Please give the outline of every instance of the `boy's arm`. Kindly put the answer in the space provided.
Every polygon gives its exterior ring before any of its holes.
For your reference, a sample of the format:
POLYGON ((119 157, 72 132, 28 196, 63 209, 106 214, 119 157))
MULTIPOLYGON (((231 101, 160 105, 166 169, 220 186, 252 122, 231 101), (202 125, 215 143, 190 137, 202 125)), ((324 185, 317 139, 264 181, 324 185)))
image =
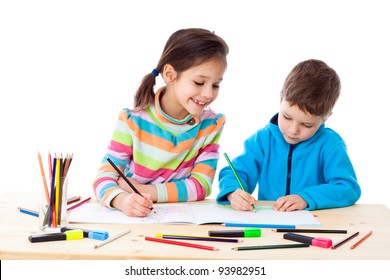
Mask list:
POLYGON ((300 192, 298 193, 308 204, 307 210, 342 207, 353 205, 360 197, 361 193, 361 189, 357 181, 357 178, 353 166, 347 153, 345 143, 341 141, 336 145, 327 151, 323 156, 324 164, 323 163, 324 168, 323 173, 326 183, 319 185, 305 188, 300 192))
MULTIPOLYGON (((260 142, 260 132, 258 131, 250 137, 244 142, 244 152, 237 157, 232 159, 232 163, 245 189, 249 194, 253 193, 256 187, 261 171, 260 167, 264 157, 260 142)), ((219 187, 220 191, 216 199, 217 203, 222 204, 228 204, 229 202, 226 196, 231 193, 240 188, 240 187, 230 167, 228 166, 222 168, 219 174, 219 187)))

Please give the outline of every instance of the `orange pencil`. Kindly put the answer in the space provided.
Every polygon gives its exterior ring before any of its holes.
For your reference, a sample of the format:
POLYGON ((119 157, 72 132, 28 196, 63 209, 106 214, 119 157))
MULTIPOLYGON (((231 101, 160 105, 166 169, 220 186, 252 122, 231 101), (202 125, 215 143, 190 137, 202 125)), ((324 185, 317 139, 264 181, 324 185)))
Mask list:
POLYGON ((163 243, 169 244, 182 246, 196 248, 201 249, 214 251, 218 250, 218 249, 214 247, 196 244, 192 243, 176 241, 172 240, 157 238, 149 237, 145 237, 145 240, 163 243))
POLYGON ((350 247, 350 249, 354 249, 355 248, 360 244, 366 239, 370 236, 372 235, 373 231, 368 232, 364 237, 363 237, 350 247))
POLYGON ((46 196, 47 204, 49 204, 50 203, 50 199, 48 190, 48 186, 47 183, 43 166, 41 156, 39 150, 38 152, 38 158, 41 174, 44 186, 44 188, 46 196))

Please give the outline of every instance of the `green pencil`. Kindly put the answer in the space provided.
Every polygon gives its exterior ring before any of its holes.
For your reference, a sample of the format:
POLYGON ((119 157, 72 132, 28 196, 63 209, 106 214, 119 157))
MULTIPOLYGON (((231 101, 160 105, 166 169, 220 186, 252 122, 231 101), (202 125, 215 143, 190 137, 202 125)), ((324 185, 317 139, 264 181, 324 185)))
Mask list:
POLYGON ((255 250, 268 249, 272 249, 291 248, 297 248, 304 247, 308 247, 311 245, 308 243, 298 243, 294 244, 286 244, 270 245, 256 246, 252 246, 236 247, 231 249, 237 251, 250 250, 255 250))
MULTIPOLYGON (((242 190, 246 191, 233 165, 228 156, 225 152, 224 155, 234 175, 239 185, 242 190)), ((256 210, 256 209, 254 205, 252 203, 252 208, 255 212, 256 210)))

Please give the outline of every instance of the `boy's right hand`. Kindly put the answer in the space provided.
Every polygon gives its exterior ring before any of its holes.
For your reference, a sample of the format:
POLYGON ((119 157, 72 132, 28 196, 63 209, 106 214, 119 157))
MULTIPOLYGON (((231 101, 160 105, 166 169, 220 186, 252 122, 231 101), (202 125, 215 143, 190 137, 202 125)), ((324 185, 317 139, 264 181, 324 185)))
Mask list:
POLYGON ((142 192, 142 196, 135 193, 120 193, 114 198, 112 202, 112 206, 117 209, 122 211, 125 215, 129 216, 140 217, 144 217, 148 215, 151 211, 153 203, 152 199, 150 195, 142 192))
POLYGON ((252 210, 252 205, 256 205, 256 201, 254 197, 253 197, 248 193, 240 189, 238 189, 228 195, 227 198, 229 200, 231 205, 233 209, 237 210, 246 211, 252 210))

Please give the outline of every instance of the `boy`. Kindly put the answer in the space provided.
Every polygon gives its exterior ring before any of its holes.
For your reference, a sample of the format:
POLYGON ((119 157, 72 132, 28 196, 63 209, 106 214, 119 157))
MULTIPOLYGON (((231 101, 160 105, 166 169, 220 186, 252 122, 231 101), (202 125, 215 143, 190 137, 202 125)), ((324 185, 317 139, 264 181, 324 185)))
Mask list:
POLYGON ((267 126, 259 130, 244 142, 244 152, 231 161, 247 192, 240 189, 237 181, 229 166, 225 167, 220 171, 219 178, 220 192, 217 197, 217 202, 221 204, 230 204, 235 210, 250 210, 257 200, 250 195, 259 185, 258 200, 275 200, 273 207, 277 211, 309 210, 350 206, 359 199, 361 192, 352 164, 348 156, 345 143, 337 133, 329 128, 325 128, 325 122, 332 113, 333 108, 340 94, 340 80, 336 72, 322 61, 311 59, 300 63, 294 67, 285 80, 281 94, 280 111, 272 118, 267 126))

